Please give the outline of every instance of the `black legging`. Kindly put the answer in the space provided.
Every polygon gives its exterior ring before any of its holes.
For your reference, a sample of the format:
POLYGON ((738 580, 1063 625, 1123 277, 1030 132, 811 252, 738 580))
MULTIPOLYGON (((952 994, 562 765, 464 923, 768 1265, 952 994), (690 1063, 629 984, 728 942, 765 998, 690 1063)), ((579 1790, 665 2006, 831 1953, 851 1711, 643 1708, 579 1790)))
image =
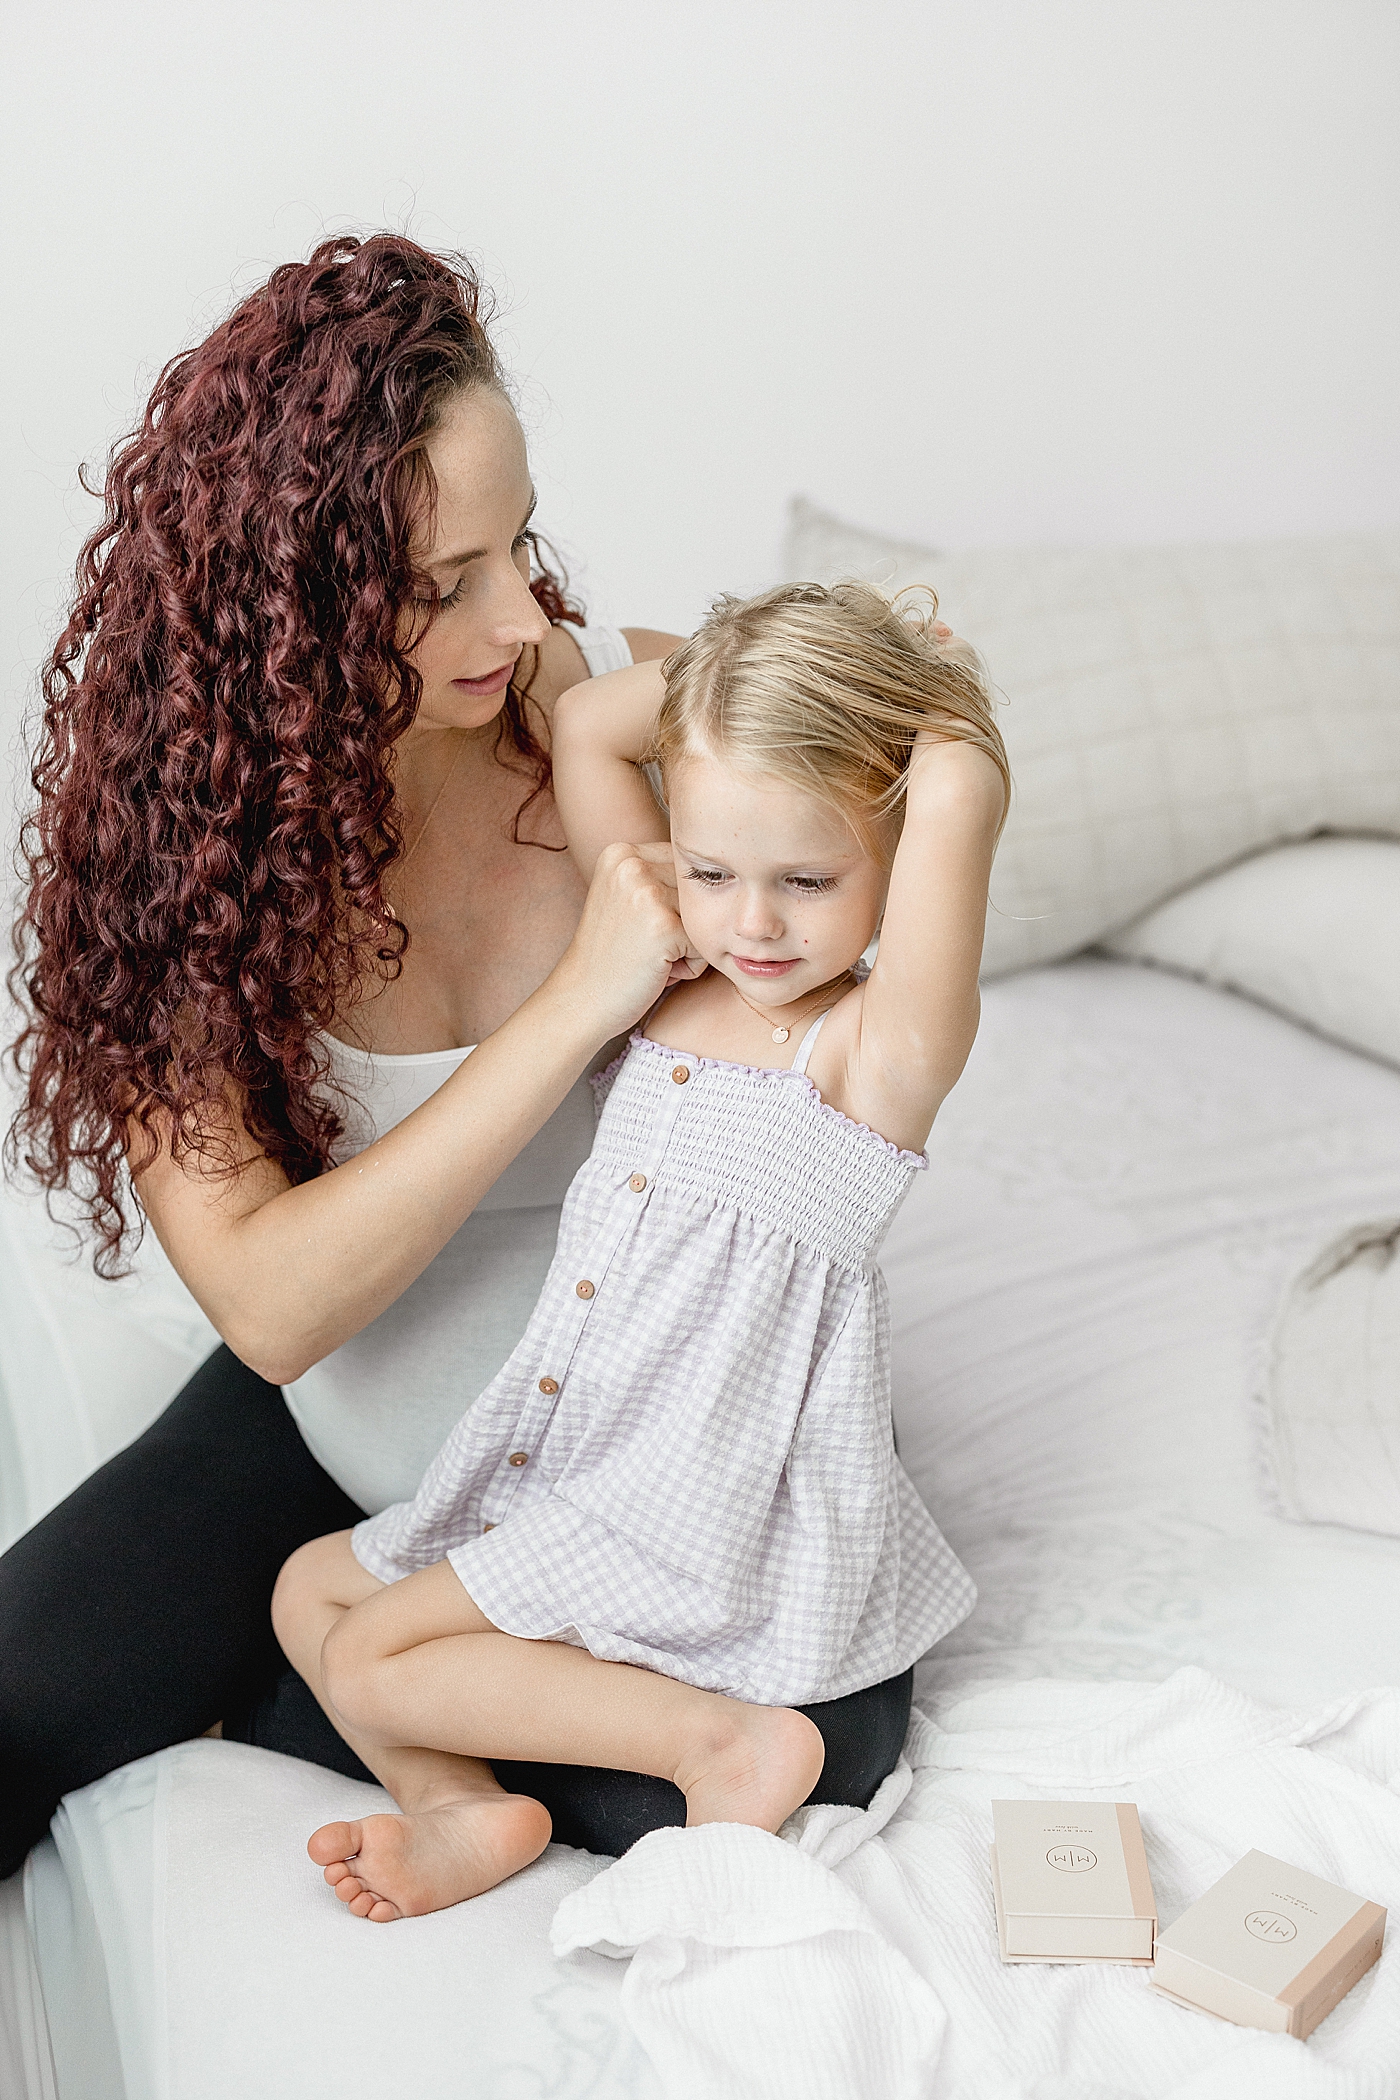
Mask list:
MULTIPOLYGON (((103 1467, 0 1557, 0 1879, 16 1870, 45 1829, 61 1796, 132 1760, 223 1723, 224 1734, 362 1778, 371 1776, 333 1730, 300 1678, 288 1668, 272 1633, 268 1601, 282 1561, 304 1541, 356 1523, 362 1513, 310 1456, 280 1393, 221 1346, 150 1429, 103 1467)), ((586 1767, 496 1763, 501 1782, 546 1804, 559 1841, 618 1854, 649 1829, 684 1822, 684 1798, 673 1785, 650 1777, 586 1767)), ((878 1686, 805 1709, 825 1736, 827 1758, 812 1800, 865 1806, 898 1757, 908 1722, 913 1671, 878 1686)))

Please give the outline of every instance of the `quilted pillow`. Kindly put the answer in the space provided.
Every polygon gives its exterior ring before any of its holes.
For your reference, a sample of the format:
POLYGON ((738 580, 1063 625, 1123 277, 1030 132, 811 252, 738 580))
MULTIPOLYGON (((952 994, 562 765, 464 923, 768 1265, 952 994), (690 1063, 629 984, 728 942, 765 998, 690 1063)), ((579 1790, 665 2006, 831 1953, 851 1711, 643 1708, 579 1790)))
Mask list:
POLYGON ((826 581, 857 574, 890 588, 930 583, 948 620, 980 649, 1007 704, 1002 715, 1017 794, 994 874, 985 963, 987 976, 1060 959, 1108 936, 1190 883, 1264 847, 1328 830, 1400 835, 1400 531, 1209 546, 978 551, 946 555, 851 527, 799 499, 792 507, 784 561, 788 577, 826 581))

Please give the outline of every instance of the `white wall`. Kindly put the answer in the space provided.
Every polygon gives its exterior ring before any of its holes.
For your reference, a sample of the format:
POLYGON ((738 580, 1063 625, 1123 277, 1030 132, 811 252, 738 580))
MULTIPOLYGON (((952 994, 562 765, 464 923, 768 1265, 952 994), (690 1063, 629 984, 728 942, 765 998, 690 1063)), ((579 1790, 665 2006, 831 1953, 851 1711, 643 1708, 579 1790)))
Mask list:
POLYGON ((1243 535, 1394 521, 1400 448, 1397 125, 1400 13, 1390 0, 612 0, 228 0, 62 0, 8 11, 4 126, 3 514, 0 518, 0 671, 9 722, 37 663, 90 505, 74 492, 77 460, 99 461, 163 359, 210 323, 232 294, 330 229, 391 223, 477 254, 504 298, 504 344, 521 380, 550 525, 606 614, 686 628, 715 589, 753 587, 774 575, 784 499, 799 489, 862 521, 949 543, 1243 535))

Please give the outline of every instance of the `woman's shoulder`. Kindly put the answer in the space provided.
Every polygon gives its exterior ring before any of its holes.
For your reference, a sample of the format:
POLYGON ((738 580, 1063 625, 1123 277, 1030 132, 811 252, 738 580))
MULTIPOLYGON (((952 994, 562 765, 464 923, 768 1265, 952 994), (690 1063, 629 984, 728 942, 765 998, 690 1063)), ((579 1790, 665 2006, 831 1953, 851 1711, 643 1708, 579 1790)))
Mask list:
POLYGON ((554 625, 539 646, 538 659, 533 677, 529 680, 529 696, 549 716, 562 692, 590 677, 591 669, 577 638, 577 629, 563 623, 554 625))
POLYGON ((663 659, 683 644, 685 637, 668 631, 639 627, 626 627, 617 631, 626 644, 632 661, 638 663, 663 659))
POLYGON ((684 638, 666 631, 640 627, 619 628, 592 622, 581 629, 566 623, 555 624, 540 646, 538 664, 530 688, 530 696, 549 716, 561 693, 591 677, 635 663, 662 659, 678 646, 684 638))

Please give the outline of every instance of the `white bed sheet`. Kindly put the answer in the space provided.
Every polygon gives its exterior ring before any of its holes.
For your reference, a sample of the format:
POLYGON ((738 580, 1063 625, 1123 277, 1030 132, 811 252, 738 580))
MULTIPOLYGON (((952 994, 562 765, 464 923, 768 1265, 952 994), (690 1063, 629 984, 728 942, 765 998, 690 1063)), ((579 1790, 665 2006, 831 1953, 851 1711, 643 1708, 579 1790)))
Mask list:
POLYGON ((1272 1703, 1301 1708, 1374 1684, 1400 1682, 1400 1546, 1381 1535, 1287 1522, 1273 1510, 1257 1396, 1266 1332, 1286 1282, 1344 1224, 1394 1212, 1400 1189, 1400 1074, 1321 1039, 1228 992, 1104 959, 1084 959, 990 987, 975 1057, 939 1120, 932 1160, 885 1251, 895 1323, 895 1386, 902 1456, 979 1585, 980 1606, 922 1668, 921 1687, 986 1677, 1160 1678, 1174 1664, 1192 1661, 1272 1703))
MULTIPOLYGON (((1400 1543, 1358 1532, 1289 1524, 1269 1508, 1252 1397, 1263 1334, 1283 1284, 1329 1234, 1362 1217, 1392 1211, 1400 1177, 1400 1077, 1228 994, 1106 960, 1083 960, 991 986, 978 1047, 885 1252, 895 1318, 897 1412, 902 1455, 982 1591, 975 1615, 920 1668, 920 1701, 941 1713, 989 1679, 1163 1680, 1190 1662, 1274 1704, 1303 1709, 1400 1677, 1400 1543)), ((232 1746, 200 1741, 113 1776, 68 1803, 62 1857, 74 1915, 90 1912, 111 1979, 93 1975, 91 1942, 66 1959, 50 1916, 57 1886, 36 1873, 30 1889, 51 2025, 116 2024, 127 2100, 341 2095, 346 2077, 441 2095, 647 2100, 658 2088, 620 2016, 620 1965, 584 1954, 562 1969, 548 1954, 548 1915, 601 1864, 563 1847, 493 1896, 433 1919, 367 1932, 320 1888, 299 1847, 311 1824, 373 1797, 349 1781, 232 1746)), ((109 2100, 105 2086, 72 2084, 61 2100, 109 2100)))

